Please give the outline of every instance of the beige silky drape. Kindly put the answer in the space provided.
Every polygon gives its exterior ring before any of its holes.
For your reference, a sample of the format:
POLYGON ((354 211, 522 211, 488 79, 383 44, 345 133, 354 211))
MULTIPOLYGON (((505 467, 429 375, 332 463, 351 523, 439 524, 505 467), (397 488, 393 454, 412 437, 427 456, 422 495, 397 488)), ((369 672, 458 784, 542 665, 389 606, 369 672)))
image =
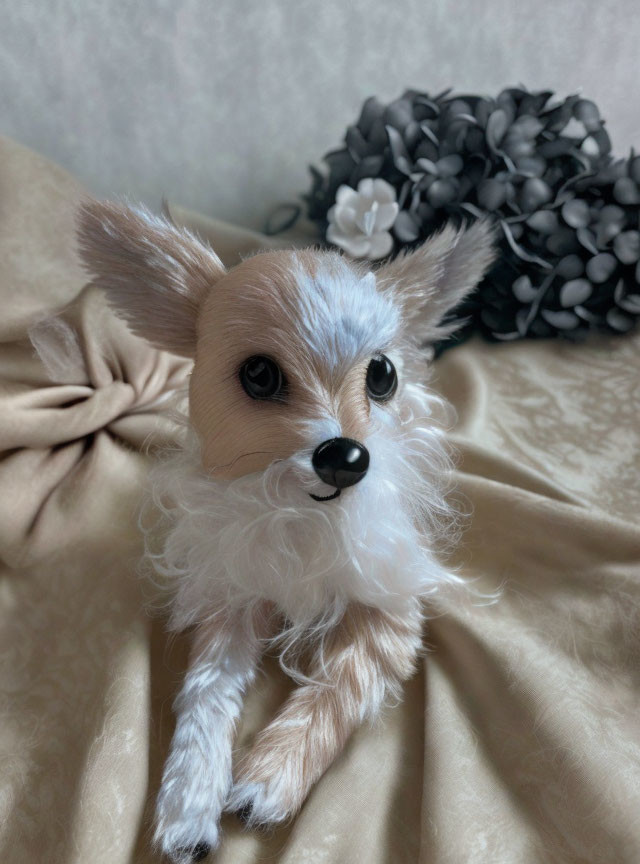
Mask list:
MULTIPOLYGON (((291 864, 528 864, 532 862, 631 864, 640 861, 640 409, 640 339, 637 335, 573 345, 548 342, 494 345, 473 341, 449 352, 436 362, 436 385, 455 405, 459 416, 453 437, 460 454, 456 485, 472 516, 455 561, 482 591, 502 589, 498 602, 487 605, 461 595, 441 598, 427 630, 429 652, 398 706, 389 709, 377 727, 361 729, 317 787, 294 823, 268 834, 245 831, 233 815, 224 818, 225 842, 212 860, 224 864, 270 861, 291 864)), ((121 864, 159 861, 148 842, 152 806, 172 729, 171 702, 185 665, 186 639, 166 637, 162 620, 145 613, 143 584, 135 572, 140 545, 136 522, 141 486, 155 447, 171 439, 172 427, 163 414, 163 395, 184 381, 189 366, 134 339, 85 284, 74 254, 73 215, 82 190, 61 170, 5 139, 0 144, 0 856, 1 864, 121 864), (26 335, 30 325, 70 303, 59 326, 47 325, 42 345, 66 346, 67 364, 56 362, 57 351, 37 357, 26 335)), ((239 736, 245 741, 274 710, 289 685, 270 663, 249 696, 239 736)), ((174 217, 196 224, 227 262, 268 242, 265 238, 175 211, 174 217)))

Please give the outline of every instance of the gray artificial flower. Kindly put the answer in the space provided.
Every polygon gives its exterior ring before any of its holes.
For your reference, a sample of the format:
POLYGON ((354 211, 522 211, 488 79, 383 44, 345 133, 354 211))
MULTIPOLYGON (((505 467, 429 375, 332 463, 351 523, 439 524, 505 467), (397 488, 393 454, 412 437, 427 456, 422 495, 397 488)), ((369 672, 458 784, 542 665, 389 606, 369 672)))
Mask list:
POLYGON ((338 188, 334 205, 327 212, 328 225, 326 235, 328 241, 341 248, 354 258, 365 258, 376 260, 388 256, 393 248, 393 238, 389 231, 396 219, 399 209, 394 188, 384 180, 367 178, 360 181, 356 190, 344 184, 338 188))

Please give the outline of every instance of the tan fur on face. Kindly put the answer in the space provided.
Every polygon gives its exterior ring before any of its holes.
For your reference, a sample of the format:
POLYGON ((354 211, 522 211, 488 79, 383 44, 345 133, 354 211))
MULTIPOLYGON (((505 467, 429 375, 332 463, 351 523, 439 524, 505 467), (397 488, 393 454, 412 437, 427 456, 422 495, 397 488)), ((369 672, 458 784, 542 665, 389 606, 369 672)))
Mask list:
POLYGON ((309 444, 304 435, 304 423, 327 415, 339 421, 344 436, 360 439, 366 436, 369 407, 365 389, 366 363, 361 362, 338 373, 319 358, 313 358, 296 338, 299 292, 295 274, 300 264, 313 276, 318 254, 308 251, 304 254, 284 252, 261 254, 247 260, 220 280, 203 305, 199 320, 196 360, 190 387, 191 420, 201 439, 204 467, 215 477, 233 478, 261 470, 276 459, 285 459, 309 444), (285 401, 253 401, 240 386, 239 371, 241 364, 252 355, 266 355, 275 360, 284 372, 288 387, 285 401))
POLYGON ((355 727, 365 719, 374 717, 383 699, 399 696, 400 685, 413 673, 421 644, 422 615, 417 602, 406 616, 393 616, 376 609, 356 604, 350 606, 340 624, 330 633, 321 656, 317 653, 309 674, 318 682, 297 688, 277 716, 260 734, 235 771, 236 784, 276 784, 287 816, 297 811, 311 788, 331 763, 355 727))

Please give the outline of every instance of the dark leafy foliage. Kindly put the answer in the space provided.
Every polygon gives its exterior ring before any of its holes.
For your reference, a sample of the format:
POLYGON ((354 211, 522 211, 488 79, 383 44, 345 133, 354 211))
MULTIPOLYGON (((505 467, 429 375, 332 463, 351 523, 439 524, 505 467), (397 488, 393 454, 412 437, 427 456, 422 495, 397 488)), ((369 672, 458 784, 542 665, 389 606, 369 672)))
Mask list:
POLYGON ((455 95, 447 91, 434 96, 411 90, 386 106, 373 97, 365 102, 356 124, 348 127, 343 147, 325 155, 325 172, 312 167, 312 187, 304 197, 309 217, 326 233, 328 212, 342 183, 355 188, 363 177, 381 177, 396 188, 400 211, 393 228, 396 250, 421 243, 449 219, 459 223, 490 215, 497 223, 502 255, 474 294, 453 315, 465 320, 460 337, 476 330, 495 340, 559 336, 578 339, 593 329, 622 333, 631 329, 640 312, 640 155, 618 160, 611 156, 611 144, 596 104, 576 95, 558 101, 550 91, 530 92, 521 87, 505 89, 495 99, 472 95, 455 95))

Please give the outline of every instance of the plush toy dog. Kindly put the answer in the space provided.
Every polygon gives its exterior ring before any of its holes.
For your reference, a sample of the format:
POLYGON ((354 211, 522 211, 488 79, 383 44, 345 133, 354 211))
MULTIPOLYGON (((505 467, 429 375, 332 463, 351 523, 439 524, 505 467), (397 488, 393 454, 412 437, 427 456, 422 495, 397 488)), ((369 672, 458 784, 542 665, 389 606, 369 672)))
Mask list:
POLYGON ((421 597, 456 579, 439 564, 434 553, 436 534, 447 511, 443 484, 449 465, 440 430, 433 416, 439 400, 424 387, 428 367, 423 348, 443 336, 442 317, 477 284, 492 260, 489 227, 481 222, 461 231, 449 227, 417 249, 381 266, 376 272, 335 253, 312 249, 255 254, 227 272, 216 254, 193 235, 141 209, 91 201, 80 213, 80 246, 84 264, 132 330, 157 347, 195 359, 189 387, 189 429, 182 452, 158 468, 156 493, 170 521, 157 569, 173 583, 171 628, 194 628, 190 667, 175 706, 177 722, 157 804, 156 841, 174 861, 200 860, 218 843, 222 809, 242 810, 250 823, 274 823, 292 816, 358 724, 376 716, 386 699, 399 697, 402 682, 411 675, 421 646, 421 597), (282 662, 297 678, 299 686, 236 766, 231 767, 234 732, 246 688, 253 680, 265 646, 277 646, 282 662))

